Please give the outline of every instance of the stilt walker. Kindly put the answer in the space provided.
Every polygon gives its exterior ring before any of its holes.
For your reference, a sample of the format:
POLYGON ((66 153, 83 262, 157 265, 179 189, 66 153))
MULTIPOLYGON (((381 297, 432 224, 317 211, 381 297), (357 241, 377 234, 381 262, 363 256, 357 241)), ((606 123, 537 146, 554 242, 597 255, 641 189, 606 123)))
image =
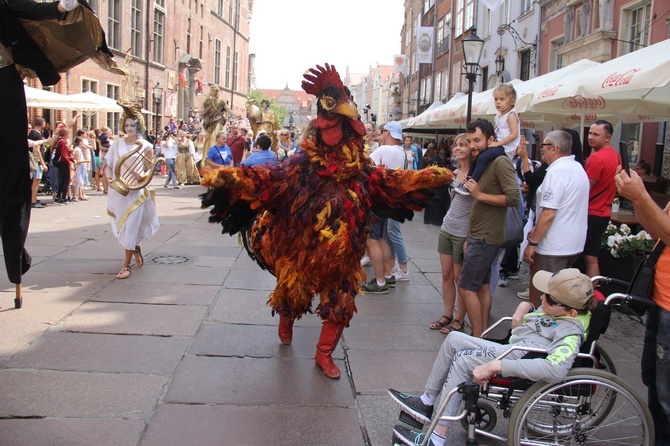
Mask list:
POLYGON ((372 208, 378 214, 402 221, 424 206, 427 190, 451 182, 452 176, 448 169, 434 167, 418 171, 391 171, 374 166, 363 150, 364 127, 356 106, 334 67, 327 64, 310 70, 302 84, 303 90, 317 97, 317 117, 309 123, 300 142, 301 150, 273 168, 255 167, 225 167, 205 175, 203 184, 211 188, 203 197, 203 206, 214 206, 209 221, 222 223, 224 233, 233 234, 241 231, 244 245, 251 257, 277 277, 277 284, 267 304, 279 315, 278 335, 282 344, 291 344, 294 321, 312 310, 312 300, 317 294, 320 301, 315 311, 324 320, 314 360, 328 378, 337 379, 342 374, 331 356, 356 310, 355 300, 365 276, 359 262, 364 253, 372 208))

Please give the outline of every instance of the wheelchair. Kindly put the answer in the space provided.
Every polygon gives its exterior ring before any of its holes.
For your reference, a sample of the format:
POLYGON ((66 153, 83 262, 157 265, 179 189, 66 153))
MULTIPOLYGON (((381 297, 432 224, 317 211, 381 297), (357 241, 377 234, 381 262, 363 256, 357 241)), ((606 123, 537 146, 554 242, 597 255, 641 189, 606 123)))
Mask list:
MULTIPOLYGON (((436 411, 421 444, 426 446, 438 421, 459 421, 468 433, 466 442, 468 446, 477 445, 477 435, 498 440, 513 445, 550 445, 625 444, 651 446, 655 444, 653 420, 644 400, 639 397, 634 389, 618 376, 612 360, 598 344, 598 340, 608 327, 612 306, 635 302, 653 306, 653 302, 623 293, 614 293, 598 303, 592 314, 589 331, 571 370, 561 382, 533 382, 525 379, 498 376, 492 377, 487 385, 482 387, 473 382, 465 382, 450 391, 436 411), (457 392, 463 395, 464 407, 456 416, 436 416, 443 413, 448 402, 457 392), (499 411, 508 420, 507 437, 493 434, 499 411)), ((525 358, 548 354, 544 349, 514 346, 497 358, 502 359, 513 351, 527 351, 525 358)), ((401 410, 400 421, 419 429, 424 425, 401 410)), ((486 338, 495 328, 513 319, 507 317, 499 320, 481 336, 486 338)), ((393 445, 406 444, 394 433, 393 445)), ((591 279, 609 283, 610 279, 599 276, 591 279)), ((489 339, 505 344, 506 339, 489 339)))

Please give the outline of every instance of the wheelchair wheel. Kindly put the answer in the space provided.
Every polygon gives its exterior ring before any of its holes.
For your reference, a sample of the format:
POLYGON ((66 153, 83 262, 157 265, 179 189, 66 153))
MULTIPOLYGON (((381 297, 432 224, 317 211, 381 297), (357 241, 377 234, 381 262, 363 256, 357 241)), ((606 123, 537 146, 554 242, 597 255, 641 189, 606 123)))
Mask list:
POLYGON ((509 444, 588 444, 586 443, 654 445, 654 432, 652 418, 646 405, 627 383, 615 375, 601 370, 584 368, 578 368, 570 371, 564 381, 550 384, 539 382, 530 387, 514 406, 509 423, 508 432, 509 444))
MULTIPOLYGON (((490 432, 495 428, 497 421, 497 414, 494 408, 489 404, 483 401, 478 401, 477 406, 477 412, 475 422, 475 427, 480 430, 490 432)), ((461 425, 467 432, 469 425, 467 417, 466 417, 461 420, 461 425)))

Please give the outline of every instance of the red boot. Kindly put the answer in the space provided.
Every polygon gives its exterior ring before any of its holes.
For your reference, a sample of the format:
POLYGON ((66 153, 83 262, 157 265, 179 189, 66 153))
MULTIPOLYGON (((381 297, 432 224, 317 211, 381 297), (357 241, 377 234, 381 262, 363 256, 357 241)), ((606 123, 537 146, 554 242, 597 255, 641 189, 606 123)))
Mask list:
POLYGON ((280 340, 282 344, 287 345, 291 344, 292 340, 293 331, 292 330, 294 322, 294 318, 282 316, 280 314, 280 318, 278 328, 278 335, 280 340))
POLYGON ((332 322, 324 322, 322 328, 319 340, 317 344, 317 351, 315 357, 316 364, 320 367, 325 375, 332 379, 336 379, 340 378, 340 369, 333 363, 332 354, 338 344, 339 341, 346 324, 344 325, 338 325, 332 322))

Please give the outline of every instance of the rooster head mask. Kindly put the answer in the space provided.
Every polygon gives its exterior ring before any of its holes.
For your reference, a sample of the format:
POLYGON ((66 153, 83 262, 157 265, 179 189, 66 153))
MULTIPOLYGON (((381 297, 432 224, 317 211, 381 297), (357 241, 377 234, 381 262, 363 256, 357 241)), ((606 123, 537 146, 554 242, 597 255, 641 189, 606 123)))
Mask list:
POLYGON ((349 90, 344 86, 338 73, 334 67, 326 63, 324 67, 319 65, 303 75, 302 87, 304 91, 317 97, 317 116, 313 123, 314 127, 320 131, 321 137, 326 144, 334 146, 341 142, 348 127, 360 136, 364 136, 366 133, 355 103, 351 99, 349 90))

